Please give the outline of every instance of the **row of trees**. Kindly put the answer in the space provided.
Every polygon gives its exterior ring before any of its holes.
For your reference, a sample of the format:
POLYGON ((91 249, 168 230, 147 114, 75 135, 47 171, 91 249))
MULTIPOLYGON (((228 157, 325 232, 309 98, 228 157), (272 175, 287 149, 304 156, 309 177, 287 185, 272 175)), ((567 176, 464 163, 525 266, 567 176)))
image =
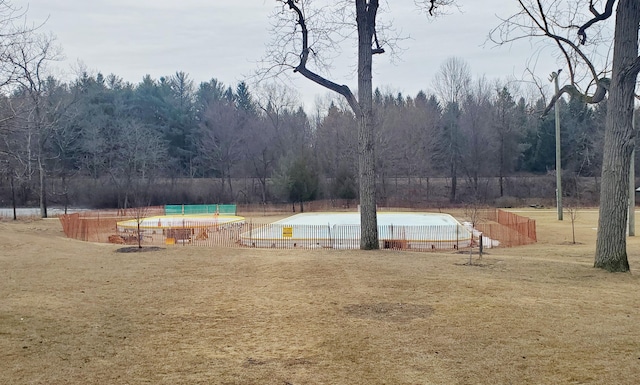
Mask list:
MULTIPOLYGON (((68 84, 47 76, 43 81, 36 99, 21 86, 1 100, 4 116, 1 134, 2 174, 10 181, 24 202, 30 191, 45 191, 38 197, 46 208, 46 179, 52 177, 61 180, 64 199, 68 199, 70 180, 88 179, 115 186, 117 204, 121 207, 150 203, 136 200, 159 178, 217 178, 220 187, 211 201, 305 201, 321 195, 333 198, 355 199, 357 195, 357 121, 350 108, 338 100, 330 101, 312 117, 298 106, 291 91, 271 85, 252 93, 244 82, 229 87, 214 79, 197 85, 183 71, 157 80, 147 76, 138 84, 130 84, 114 75, 108 76, 83 74, 68 84), (252 178, 260 185, 258 197, 246 197, 244 192, 234 190, 233 179, 252 178)), ((499 178, 499 196, 512 194, 503 182, 507 177, 523 173, 545 174, 554 171, 554 116, 539 118, 545 103, 543 99, 529 100, 515 94, 507 85, 471 77, 469 68, 462 59, 453 58, 444 63, 434 81, 435 93, 420 92, 414 96, 386 93, 376 89, 373 96, 378 190, 382 197, 389 196, 388 183, 399 178, 406 183, 432 177, 448 177, 450 202, 472 199, 486 201, 493 198, 481 181, 487 177, 499 178), (462 73, 461 84, 454 87, 446 81, 453 70, 462 73), (470 187, 460 191, 458 179, 470 187), (457 88, 455 96, 442 91, 457 88)), ((561 100, 565 172, 580 176, 598 175, 600 166, 604 104, 591 109, 578 99, 561 100)))

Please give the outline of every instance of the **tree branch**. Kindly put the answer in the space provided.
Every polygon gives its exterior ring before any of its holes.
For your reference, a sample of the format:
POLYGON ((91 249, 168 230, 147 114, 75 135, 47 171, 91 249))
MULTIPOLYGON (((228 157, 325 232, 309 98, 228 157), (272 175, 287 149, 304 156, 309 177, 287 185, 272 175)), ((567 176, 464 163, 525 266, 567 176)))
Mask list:
POLYGON ((586 30, 594 24, 601 21, 605 20, 612 16, 613 12, 613 7, 616 0, 607 0, 604 13, 599 13, 595 8, 591 0, 589 9, 593 13, 595 17, 590 20, 579 28, 578 33, 580 45, 584 45, 587 39, 586 30))
POLYGON ((590 0, 589 3, 589 9, 592 14, 597 17, 601 15, 600 14, 595 8, 594 3, 593 5, 593 0, 590 0))
MULTIPOLYGON (((538 10, 542 19, 543 23, 538 22, 533 15, 524 5, 521 0, 519 2, 520 4, 529 16, 547 36, 552 38, 556 43, 560 50, 564 56, 569 69, 570 77, 572 84, 575 80, 575 72, 569 54, 558 38, 561 37, 551 33, 549 25, 545 11, 540 0, 537 1, 538 6, 538 10)), ((577 46, 572 48, 577 49, 577 46)), ((595 75, 594 71, 591 72, 595 75)), ((579 51, 578 54, 582 54, 579 51)), ((584 60, 588 63, 586 59, 584 60)))
POLYGON ((437 7, 436 6, 436 0, 430 0, 430 6, 428 10, 429 15, 432 16, 433 16, 433 13, 437 7))
MULTIPOLYGON (((523 4, 522 0, 518 1, 525 12, 544 34, 554 40, 561 50, 569 67, 572 85, 575 83, 573 67, 569 58, 569 54, 562 44, 566 44, 582 59, 592 75, 592 79, 596 83, 597 87, 596 91, 593 96, 588 96, 579 92, 574 85, 572 93, 576 96, 580 95, 580 97, 588 103, 597 103, 603 99, 608 89, 608 79, 599 78, 593 64, 580 48, 572 41, 562 36, 557 35, 550 30, 542 4, 540 0, 537 1, 538 9, 542 18, 542 23, 536 19, 530 10, 523 4)), ((562 94, 554 96, 557 99, 562 94)))
POLYGON ((554 95, 543 112, 541 118, 546 116, 554 106, 557 100, 565 93, 569 95, 573 98, 579 98, 587 104, 595 104, 601 102, 604 98, 609 88, 610 81, 606 78, 598 79, 596 91, 591 97, 580 92, 573 84, 569 84, 562 87, 557 94, 554 95))
POLYGON ((335 83, 308 69, 306 66, 310 50, 308 44, 308 30, 303 12, 295 3, 295 0, 287 0, 286 3, 297 15, 297 24, 301 27, 302 41, 302 49, 300 55, 300 63, 294 68, 294 72, 298 72, 305 77, 310 80, 345 97, 350 106, 356 115, 360 115, 360 106, 358 102, 348 86, 335 83))
POLYGON ((379 5, 377 0, 372 0, 369 5, 369 18, 372 22, 373 37, 375 42, 375 48, 372 49, 372 55, 385 53, 385 49, 381 48, 377 37, 375 21, 376 19, 377 12, 379 5))

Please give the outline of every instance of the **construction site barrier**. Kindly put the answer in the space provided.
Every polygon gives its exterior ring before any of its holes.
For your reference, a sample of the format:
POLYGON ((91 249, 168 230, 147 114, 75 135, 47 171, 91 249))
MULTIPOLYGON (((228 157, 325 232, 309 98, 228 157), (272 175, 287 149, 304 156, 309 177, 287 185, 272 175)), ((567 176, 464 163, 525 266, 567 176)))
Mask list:
POLYGON ((475 227, 486 236, 500 241, 500 246, 507 247, 511 247, 531 244, 537 242, 536 222, 532 219, 525 217, 500 209, 493 209, 491 210, 485 210, 483 214, 483 220, 476 224, 475 227))
MULTIPOLYGON (((339 227, 315 226, 294 227, 280 224, 256 225, 249 223, 233 223, 216 225, 205 228, 185 221, 181 228, 163 229, 146 229, 142 234, 141 244, 188 245, 238 247, 273 247, 284 248, 307 247, 325 247, 354 249, 359 248, 359 239, 360 227, 343 225, 339 227), (263 236, 258 240, 259 232, 279 234, 273 237, 263 236), (268 237, 276 240, 269 243, 268 237), (298 237, 301 233, 306 235, 298 237)), ((165 206, 140 209, 88 211, 59 216, 66 237, 91 242, 137 244, 137 229, 127 229, 126 233, 118 232, 117 222, 165 214, 165 206)), ((457 235, 454 242, 451 236, 439 226, 390 226, 386 228, 379 228, 380 248, 415 250, 436 250, 462 248, 470 246, 457 235)), ((499 241, 500 247, 510 247, 535 243, 537 239, 535 220, 500 209, 483 210, 481 223, 476 223, 476 229, 486 237, 499 241)), ((456 229, 458 235, 463 232, 456 229)))
MULTIPOLYGON (((130 228, 120 229, 116 238, 112 237, 112 242, 126 244, 137 244, 139 235, 141 245, 164 245, 214 247, 247 247, 289 249, 300 248, 308 249, 319 248, 346 249, 360 249, 360 225, 294 225, 280 224, 254 225, 250 223, 231 223, 214 226, 202 227, 202 223, 197 221, 184 221, 180 227, 164 229, 146 228, 140 231, 130 228)), ((385 249, 420 251, 456 250, 471 247, 471 233, 461 225, 429 226, 406 226, 386 225, 378 227, 380 248, 385 249)))
POLYGON ((164 214, 164 207, 158 206, 151 207, 123 209, 86 211, 70 214, 66 214, 59 216, 64 232, 67 237, 84 241, 107 243, 109 242, 109 237, 117 232, 117 222, 124 220, 164 214))

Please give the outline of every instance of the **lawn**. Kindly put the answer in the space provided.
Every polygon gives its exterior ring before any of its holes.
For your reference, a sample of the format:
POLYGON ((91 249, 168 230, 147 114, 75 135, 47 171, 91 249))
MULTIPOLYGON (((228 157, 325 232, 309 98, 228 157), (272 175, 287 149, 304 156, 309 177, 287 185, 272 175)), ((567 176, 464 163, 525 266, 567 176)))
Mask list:
POLYGON ((592 268, 597 210, 579 210, 576 222, 576 245, 572 241, 570 217, 558 223, 555 210, 524 209, 519 214, 537 219, 539 241, 536 245, 491 250, 469 267, 467 254, 378 251, 219 249, 176 246, 147 253, 117 253, 118 245, 87 243, 64 238, 57 219, 0 223, 0 383, 19 384, 408 384, 638 384, 640 373, 640 281, 635 271, 640 268, 640 237, 627 238, 632 274, 612 274, 592 268))

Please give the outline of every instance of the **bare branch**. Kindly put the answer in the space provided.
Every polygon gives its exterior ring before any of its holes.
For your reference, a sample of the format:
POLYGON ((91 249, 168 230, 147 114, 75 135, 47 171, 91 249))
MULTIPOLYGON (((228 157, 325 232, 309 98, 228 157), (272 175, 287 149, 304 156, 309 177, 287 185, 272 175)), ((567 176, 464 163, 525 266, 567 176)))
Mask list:
POLYGON ((456 3, 452 0, 414 0, 414 3, 418 6, 421 11, 426 13, 430 16, 437 16, 442 14, 441 8, 444 6, 454 5, 456 3))
POLYGON ((593 5, 593 0, 590 0, 589 9, 592 14, 597 17, 601 16, 600 15, 600 14, 595 8, 594 3, 593 5))
POLYGON ((591 0, 589 10, 596 16, 590 20, 579 28, 578 33, 580 45, 584 45, 587 39, 586 30, 594 24, 601 21, 605 20, 612 16, 613 12, 613 7, 616 0, 607 0, 604 13, 601 14, 596 11, 593 5, 593 1, 591 0))
POLYGON ((300 63, 294 68, 294 72, 298 72, 310 80, 322 86, 338 93, 346 98, 349 104, 355 113, 359 116, 360 107, 355 97, 348 86, 344 85, 340 85, 325 78, 307 68, 306 66, 310 50, 309 51, 308 38, 308 31, 304 15, 301 9, 296 5, 294 0, 287 0, 286 5, 297 14, 297 24, 301 27, 302 43, 302 47, 300 55, 300 63))
POLYGON ((582 93, 572 84, 568 84, 562 87, 557 94, 554 95, 543 112, 542 117, 546 116, 554 106, 556 102, 562 95, 567 94, 574 98, 578 98, 588 104, 593 104, 601 102, 604 98, 609 88, 610 83, 609 79, 604 78, 599 80, 596 91, 593 95, 589 96, 582 93))
MULTIPOLYGON (((521 37, 512 37, 508 35, 517 28, 524 31, 526 36, 544 36, 552 39, 567 65, 571 84, 563 87, 547 106, 543 114, 548 113, 558 99, 565 93, 581 99, 586 103, 597 103, 603 100, 609 87, 609 80, 604 73, 597 73, 593 62, 580 46, 569 38, 556 33, 554 29, 559 28, 566 31, 578 28, 573 21, 577 14, 569 13, 563 13, 570 17, 569 27, 559 23, 557 19, 548 17, 547 10, 541 0, 536 0, 527 4, 524 0, 517 0, 521 8, 520 13, 504 20, 501 29, 493 29, 492 34, 498 32, 502 35, 502 44, 507 41, 514 41, 521 37), (586 88, 587 90, 594 84, 596 88, 595 92, 590 96, 587 91, 581 93, 578 88, 578 83, 585 79, 577 79, 576 68, 580 63, 588 73, 591 80, 586 88), (522 17, 526 18, 531 24, 518 20, 522 17), (506 30, 507 26, 514 29, 506 30), (508 39, 503 38, 506 34, 508 39)), ((595 10, 592 1, 590 7, 592 14, 595 10)), ((604 20, 605 16, 598 14, 604 20)))
POLYGON ((431 16, 433 16, 433 13, 436 7, 436 0, 430 0, 430 6, 428 10, 428 11, 431 16))

